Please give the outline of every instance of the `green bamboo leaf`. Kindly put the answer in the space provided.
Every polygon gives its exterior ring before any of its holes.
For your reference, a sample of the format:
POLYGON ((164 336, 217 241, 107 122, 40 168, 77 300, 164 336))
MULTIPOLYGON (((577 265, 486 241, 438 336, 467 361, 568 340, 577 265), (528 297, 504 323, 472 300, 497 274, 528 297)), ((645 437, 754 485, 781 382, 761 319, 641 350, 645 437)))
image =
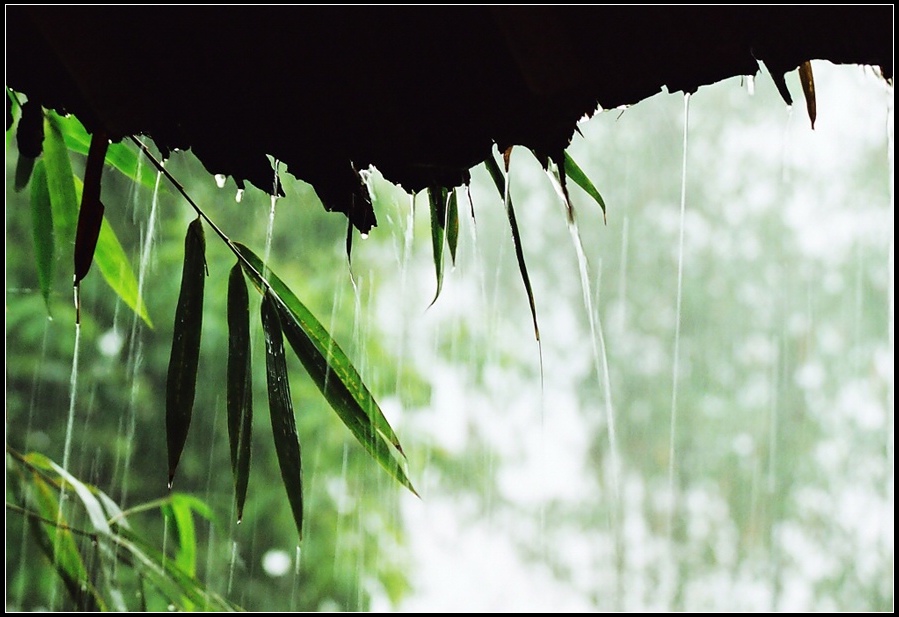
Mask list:
MULTIPOLYGON (((110 144, 105 159, 105 163, 111 166, 133 181, 138 183, 150 189, 155 189, 156 181, 156 173, 152 167, 143 165, 140 153, 123 142, 110 144)), ((50 115, 54 116, 54 120, 59 128, 68 149, 79 154, 88 155, 91 139, 90 135, 77 118, 73 115, 63 117, 51 111, 50 115)))
POLYGON ((185 444, 190 423, 195 395, 201 335, 205 277, 205 238, 201 220, 197 218, 190 224, 185 239, 185 254, 180 292, 175 318, 171 357, 168 369, 166 400, 166 421, 169 473, 168 486, 171 487, 176 469, 185 444))
MULTIPOLYGON (((503 198, 509 222, 520 273, 528 299, 532 317, 536 340, 540 342, 540 337, 534 297, 524 257, 520 238, 520 234, 511 198, 510 184, 507 169, 505 175, 500 168, 491 154, 484 162, 499 191, 503 198)), ((509 161, 508 150, 504 160, 509 161)))
POLYGON ((268 281, 278 302, 282 330, 289 343, 312 379, 336 413, 368 453, 384 467, 392 477, 417 495, 402 467, 393 455, 390 446, 404 456, 399 441, 376 402, 350 361, 324 328, 281 280, 264 266, 261 260, 246 246, 236 243, 236 248, 252 267, 247 273, 258 290, 265 294, 266 286, 258 273, 268 271, 268 281))
POLYGON ((51 120, 53 116, 46 116, 45 121, 45 137, 43 146, 48 186, 53 212, 53 222, 57 237, 57 245, 62 247, 63 252, 68 252, 74 246, 75 234, 78 216, 79 198, 76 194, 75 182, 68 151, 58 126, 51 120))
POLYGON ((604 223, 606 219, 606 205, 601 195, 592 182, 566 150, 564 157, 564 167, 561 171, 564 175, 571 179, 596 201, 603 213, 604 223))
POLYGON ((447 190, 442 187, 433 187, 428 189, 431 219, 431 231, 433 255, 437 282, 437 286, 434 298, 431 303, 432 306, 436 301, 442 289, 443 275, 443 250, 446 222, 446 204, 447 190))
POLYGON ((92 263, 103 220, 104 207, 101 201, 101 185, 104 159, 109 143, 104 133, 99 132, 94 134, 91 144, 86 165, 81 202, 76 233, 74 257, 75 286, 87 275, 92 263))
POLYGON ((283 482, 287 493, 300 539, 302 539, 303 513, 302 473, 300 444, 297 434, 293 408, 291 398, 282 331, 277 304, 271 292, 266 292, 263 297, 261 316, 266 345, 266 370, 268 385, 269 406, 274 440, 283 482))
POLYGON ((52 209, 44 162, 40 160, 34 170, 31 192, 32 231, 35 250, 35 258, 39 283, 49 315, 50 307, 49 298, 52 286, 55 261, 55 238, 53 228, 52 209))
MULTIPOLYGON (((113 229, 105 217, 102 222, 94 256, 94 260, 104 279, 110 287, 150 328, 154 327, 147 308, 139 291, 139 284, 129 259, 113 229)), ((77 198, 82 194, 82 184, 80 179, 75 176, 74 180, 77 198)))
POLYGON ((456 253, 459 231, 459 219, 457 197, 457 191, 455 188, 450 191, 447 212, 446 233, 447 241, 449 248, 453 265, 455 265, 456 257, 456 253))
POLYGON ((103 508, 99 500, 86 485, 72 475, 63 468, 54 462, 50 461, 51 468, 73 488, 85 509, 95 531, 105 536, 110 534, 111 530, 103 508))
POLYGON ((193 578, 196 574, 196 566, 197 544, 192 509, 190 503, 182 499, 183 495, 179 493, 171 494, 166 508, 175 524, 178 540, 178 549, 175 559, 175 564, 183 571, 193 578))
POLYGON ((260 280, 260 273, 267 272, 268 283, 296 320, 304 334, 314 346, 314 355, 319 356, 327 370, 324 377, 333 376, 337 380, 328 380, 319 386, 326 398, 339 414, 353 415, 361 412, 382 436, 402 454, 402 449, 398 438, 375 400, 350 360, 324 327, 276 274, 269 269, 255 253, 243 244, 235 243, 236 248, 252 267, 248 272, 252 282, 262 294, 267 286, 260 280))
POLYGON ((241 521, 247 490, 251 457, 252 411, 253 413, 252 393, 248 291, 239 261, 231 270, 228 289, 228 303, 229 349, 227 375, 227 400, 228 430, 237 508, 237 520, 241 521))

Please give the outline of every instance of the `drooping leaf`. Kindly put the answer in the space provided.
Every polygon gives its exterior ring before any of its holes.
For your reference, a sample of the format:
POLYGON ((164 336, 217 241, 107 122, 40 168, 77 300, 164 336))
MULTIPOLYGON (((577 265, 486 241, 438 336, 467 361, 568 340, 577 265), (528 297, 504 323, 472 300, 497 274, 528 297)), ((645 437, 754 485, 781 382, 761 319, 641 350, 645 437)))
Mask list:
POLYGON ((457 197, 457 190, 454 188, 449 195, 449 200, 447 208, 446 221, 446 236, 453 264, 455 266, 456 257, 456 253, 459 231, 459 219, 457 197))
POLYGON ((437 285, 435 295, 430 305, 434 305, 442 289, 443 275, 443 250, 446 222, 446 189, 442 187, 430 187, 428 191, 431 219, 431 232, 433 255, 435 267, 437 285))
POLYGON ((100 202, 102 174, 106 151, 109 144, 105 134, 98 132, 93 137, 90 148, 87 161, 75 241, 74 262, 75 282, 76 286, 86 275, 92 263, 103 220, 104 205, 100 202))
POLYGON ((38 279, 41 291, 49 314, 50 308, 49 298, 52 286, 55 261, 55 238, 53 229, 52 210, 44 162, 40 160, 34 170, 31 193, 32 232, 34 244, 38 279))
POLYGON ((235 242, 236 247, 252 268, 247 270, 250 279, 260 292, 264 293, 267 287, 258 274, 267 270, 268 280, 275 297, 279 302, 281 326, 285 336, 306 370, 333 409, 365 449, 400 483, 415 492, 402 467, 392 454, 390 446, 404 456, 400 443, 378 405, 347 356, 322 325, 277 276, 265 267, 261 260, 246 246, 235 242))
POLYGON ((300 539, 302 539, 303 516, 303 493, 300 443, 298 438, 290 392, 283 338, 277 302, 269 290, 264 295, 261 310, 261 316, 265 340, 266 354, 266 365, 269 405, 275 446, 283 481, 288 497, 300 539))
POLYGON ((806 102, 807 110, 813 130, 816 118, 816 100, 814 80, 811 62, 806 60, 800 64, 798 69, 802 89, 806 102))
POLYGON ((596 201, 603 213, 604 223, 606 220, 606 205, 601 195, 589 177, 584 173, 580 167, 566 150, 564 157, 564 169, 561 170, 564 175, 571 179, 596 201))
POLYGON ((252 392, 249 314, 247 286, 239 263, 232 268, 229 278, 228 301, 229 349, 227 375, 227 402, 228 430, 237 509, 237 520, 241 521, 247 490, 251 456, 251 440, 253 406, 252 392))
POLYGON ((508 170, 508 165, 511 147, 504 154, 504 158, 507 168, 505 175, 500 169, 492 155, 487 157, 485 164, 499 191, 503 198, 511 231, 519 269, 529 302, 535 333, 536 340, 540 342, 540 337, 534 297, 526 266, 521 243, 519 230, 512 203, 508 170))
POLYGON ((16 137, 19 154, 15 176, 14 187, 17 192, 25 188, 32 174, 36 159, 41 155, 44 137, 43 111, 40 105, 32 102, 22 106, 22 113, 16 132, 16 137))
POLYGON ((185 254, 179 299, 176 310, 171 354, 167 378, 166 405, 166 424, 169 472, 168 484, 170 488, 185 444, 191 419, 195 395, 202 324, 202 315, 205 279, 205 238, 201 220, 197 218, 189 225, 185 240, 185 254))
MULTIPOLYGON (((122 142, 110 144, 106 154, 105 163, 111 166, 133 181, 151 189, 155 187, 157 174, 151 167, 142 165, 139 153, 122 142)), ((67 148, 76 153, 87 155, 89 151, 91 136, 76 117, 72 115, 63 117, 51 111, 50 114, 59 128, 66 144, 67 148)))
MULTIPOLYGON (((110 287, 150 328, 154 327, 147 308, 139 291, 139 284, 128 257, 117 236, 105 216, 102 222, 94 256, 94 260, 104 279, 110 287)), ((75 176, 74 181, 77 198, 82 194, 82 184, 80 179, 75 176)))

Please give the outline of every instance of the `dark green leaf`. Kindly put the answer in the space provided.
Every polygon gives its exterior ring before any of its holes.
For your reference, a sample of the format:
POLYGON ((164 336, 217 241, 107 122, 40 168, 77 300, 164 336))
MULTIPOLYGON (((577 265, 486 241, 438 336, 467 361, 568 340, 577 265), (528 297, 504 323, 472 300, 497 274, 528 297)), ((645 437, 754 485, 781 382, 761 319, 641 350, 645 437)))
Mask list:
POLYGON ((431 219, 431 231, 433 255, 437 282, 437 286, 434 298, 431 303, 432 306, 436 301, 442 289, 443 275, 443 250, 446 222, 446 204, 447 190, 442 187, 433 187, 428 189, 431 219))
POLYGON ((15 191, 18 192, 25 188, 32 176, 36 159, 32 158, 20 153, 19 156, 15 172, 14 187, 15 191))
POLYGON ((74 258, 75 284, 77 285, 86 275, 92 263, 103 220, 104 207, 101 201, 101 186, 103 166, 109 143, 104 133, 96 133, 93 137, 90 148, 87 161, 76 234, 74 258))
MULTIPOLYGON (((94 256, 94 261, 97 265, 103 278, 114 292, 136 313, 140 316, 149 327, 154 328, 145 304, 139 292, 139 284, 132 267, 129 259, 108 220, 104 216, 94 256)), ((82 184, 80 178, 74 177, 76 197, 80 197, 82 193, 82 184)))
POLYGON ((399 441, 376 402, 349 359, 321 324, 284 283, 247 247, 235 242, 236 248, 252 267, 246 271, 257 288, 262 293, 267 288, 259 273, 268 271, 268 282, 281 304, 281 325, 286 337, 312 379, 340 418, 366 450, 400 483, 415 492, 404 471, 392 454, 388 444, 403 454, 399 441))
POLYGON ((600 207, 603 213, 604 222, 606 218, 606 205, 601 195, 592 182, 569 154, 565 151, 564 162, 564 169, 560 169, 564 175, 571 179, 594 199, 600 207))
POLYGON ((168 370, 166 400, 166 422, 170 488, 186 440, 191 418, 195 394, 201 335, 205 276, 205 239, 202 224, 199 218, 190 223, 185 240, 185 254, 180 293, 175 316, 172 350, 168 370))
POLYGON ((39 161, 34 171, 31 189, 31 199, 32 229, 35 251, 35 257, 39 284, 49 313, 50 307, 49 298, 52 285, 55 260, 55 240, 52 216, 52 209, 45 168, 43 161, 39 161))
POLYGON ((449 200, 447 210, 446 233, 447 241, 449 248, 453 265, 455 264, 459 230, 459 219, 457 199, 457 190, 454 188, 449 195, 449 200))
POLYGON ((303 505, 301 455, 290 392, 283 338, 277 302, 268 290, 264 295, 261 310, 261 316, 266 345, 266 368, 269 404, 274 440, 282 477, 294 517, 299 537, 302 538, 303 513, 303 505))
MULTIPOLYGON (((527 294, 537 341, 540 340, 534 297, 522 249, 519 230, 512 203, 508 173, 503 174, 492 155, 485 160, 485 164, 499 191, 503 198, 508 217, 518 264, 523 283, 527 294)), ((504 158, 508 163, 509 157, 508 150, 504 158)))
POLYGON ((241 267, 239 263, 232 268, 229 278, 228 299, 229 349, 227 375, 227 399, 228 429, 237 508, 237 520, 241 520, 247 491, 251 454, 252 410, 253 412, 252 391, 248 292, 241 267))

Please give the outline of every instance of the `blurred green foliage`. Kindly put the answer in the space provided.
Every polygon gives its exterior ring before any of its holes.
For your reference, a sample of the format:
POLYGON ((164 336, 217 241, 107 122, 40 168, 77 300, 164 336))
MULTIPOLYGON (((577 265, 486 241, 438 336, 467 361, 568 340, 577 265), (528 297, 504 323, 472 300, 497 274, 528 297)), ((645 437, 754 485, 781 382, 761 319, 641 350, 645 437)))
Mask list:
MULTIPOLYGON (((306 519, 301 547, 280 477, 266 412, 256 416, 248 496, 241 525, 236 522, 225 407, 227 340, 226 306, 228 274, 236 259, 217 238, 210 238, 207 250, 208 269, 198 383, 191 427, 174 488, 203 500, 215 515, 212 520, 196 519, 196 553, 189 561, 198 578, 230 601, 252 610, 366 610, 373 590, 396 602, 407 589, 396 486, 357 444, 292 356, 288 362, 298 432, 303 448, 306 519), (263 557, 272 551, 289 559, 288 571, 269 574, 262 569, 263 557)), ((129 257, 154 326, 152 330, 92 271, 82 283, 79 365, 76 378, 70 473, 104 491, 122 508, 166 498, 165 390, 174 312, 179 287, 184 233, 195 213, 163 179, 153 190, 155 173, 132 145, 122 143, 111 150, 118 159, 107 158, 102 195, 109 223, 129 257)), ((71 280, 71 243, 58 242, 44 306, 31 231, 30 189, 18 192, 7 182, 7 444, 21 452, 38 451, 57 461, 63 461, 75 335, 71 280)), ((345 229, 343 218, 325 213, 310 187, 282 173, 286 197, 278 202, 269 264, 324 323, 352 358, 365 353, 364 378, 375 396, 399 380, 372 329, 354 326, 359 317, 341 244, 345 229)), ((272 205, 268 195, 249 186, 238 204, 234 186, 221 190, 190 154, 176 152, 165 164, 191 196, 230 237, 263 252, 272 205)), ((24 518, 11 513, 7 525, 7 609, 15 610, 74 608, 26 532, 24 518)), ((264 412, 266 398, 258 294, 251 294, 254 399, 264 412)), ((137 531, 175 559, 176 544, 158 515, 143 514, 137 531)), ((406 367, 404 395, 417 405, 428 398, 428 387, 406 367)), ((75 176, 82 173, 84 144, 70 137, 67 141, 75 176)), ((11 132, 7 130, 7 178, 11 177, 19 158, 11 132)))

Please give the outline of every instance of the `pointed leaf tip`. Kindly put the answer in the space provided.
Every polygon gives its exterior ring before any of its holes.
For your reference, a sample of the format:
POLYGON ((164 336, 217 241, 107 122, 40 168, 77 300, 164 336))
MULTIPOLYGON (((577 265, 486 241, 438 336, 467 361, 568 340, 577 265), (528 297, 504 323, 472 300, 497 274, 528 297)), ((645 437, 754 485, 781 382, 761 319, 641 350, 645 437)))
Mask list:
POLYGON ((265 339, 266 353, 266 370, 270 413, 275 446, 283 481, 291 507, 299 536, 302 539, 303 515, 303 500, 301 450, 292 406, 281 322, 277 302, 270 291, 265 291, 261 311, 261 316, 265 339))
POLYGON ((185 240, 185 253, 180 293, 176 309, 171 354, 167 377, 166 402, 166 424, 169 470, 169 485, 171 486, 187 437, 195 396, 201 337, 205 276, 205 238, 201 220, 196 218, 188 228, 185 240))

